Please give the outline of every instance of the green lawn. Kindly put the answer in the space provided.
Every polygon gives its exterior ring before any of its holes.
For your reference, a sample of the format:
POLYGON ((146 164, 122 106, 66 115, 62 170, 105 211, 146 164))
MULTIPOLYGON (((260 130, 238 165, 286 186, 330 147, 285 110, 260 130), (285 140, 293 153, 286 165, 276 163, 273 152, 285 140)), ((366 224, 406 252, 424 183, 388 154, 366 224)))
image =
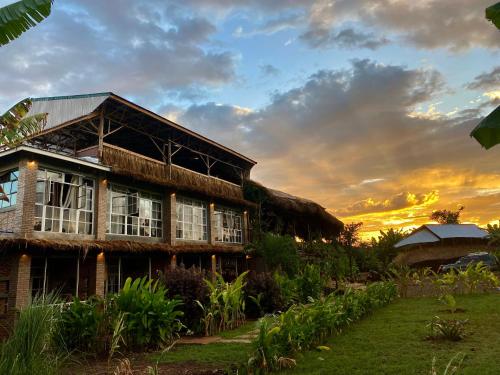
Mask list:
POLYGON ((430 341, 425 339, 428 332, 426 324, 436 314, 443 318, 449 317, 449 313, 442 312, 443 306, 434 298, 419 298, 398 300, 353 325, 342 334, 331 339, 326 345, 332 347, 330 352, 309 352, 297 358, 298 366, 292 371, 285 372, 285 374, 308 374, 312 375, 327 374, 429 374, 433 357, 436 357, 436 366, 442 375, 447 363, 458 352, 464 353, 465 357, 460 374, 481 375, 500 374, 500 295, 457 296, 458 306, 465 309, 464 313, 455 314, 460 319, 469 319, 468 329, 471 334, 461 342, 430 341))
MULTIPOLYGON (((297 367, 283 374, 308 374, 312 375, 327 374, 423 374, 428 375, 431 368, 433 357, 435 357, 439 375, 443 374, 443 370, 450 359, 459 352, 466 355, 460 374, 475 375, 500 374, 500 294, 487 295, 457 296, 458 307, 465 309, 465 312, 455 314, 458 319, 469 319, 468 330, 470 334, 461 342, 430 341, 425 339, 428 333, 427 324, 436 314, 445 319, 449 317, 449 313, 443 312, 444 306, 434 298, 415 298, 398 300, 355 323, 341 334, 330 339, 326 344, 332 350, 320 352, 314 351, 297 356, 297 367)), ((223 368, 235 363, 246 361, 251 346, 247 344, 231 343, 217 343, 203 346, 199 345, 179 346, 172 351, 161 355, 160 363, 171 363, 194 362, 201 364, 219 365, 223 368)), ((245 333, 253 328, 253 323, 244 326, 236 332, 224 334, 227 337, 234 337, 245 333)))

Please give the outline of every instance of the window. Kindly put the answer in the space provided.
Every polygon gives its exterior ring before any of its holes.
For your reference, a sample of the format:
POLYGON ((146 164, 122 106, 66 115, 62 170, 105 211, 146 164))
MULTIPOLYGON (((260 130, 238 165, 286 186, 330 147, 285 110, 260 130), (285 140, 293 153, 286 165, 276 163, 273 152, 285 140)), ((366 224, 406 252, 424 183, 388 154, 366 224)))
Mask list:
POLYGON ((176 231, 176 238, 184 240, 207 241, 207 207, 206 203, 200 201, 183 198, 178 198, 176 204, 176 214, 177 218, 176 231))
POLYGON ((15 171, 0 172, 0 208, 5 208, 10 207, 16 205, 18 186, 18 178, 19 174, 18 170, 13 170, 15 171))
POLYGON ((230 209, 220 208, 215 209, 215 223, 216 241, 220 242, 231 243, 242 243, 242 215, 238 212, 230 209))
POLYGON ((138 236, 160 238, 163 236, 162 227, 162 208, 161 197, 113 185, 108 188, 108 206, 109 220, 106 232, 112 234, 138 236))
POLYGON ((61 233, 86 234, 89 235, 93 233, 94 187, 94 180, 85 177, 80 175, 46 170, 41 168, 38 172, 36 188, 35 221, 35 225, 34 229, 38 231, 61 233))

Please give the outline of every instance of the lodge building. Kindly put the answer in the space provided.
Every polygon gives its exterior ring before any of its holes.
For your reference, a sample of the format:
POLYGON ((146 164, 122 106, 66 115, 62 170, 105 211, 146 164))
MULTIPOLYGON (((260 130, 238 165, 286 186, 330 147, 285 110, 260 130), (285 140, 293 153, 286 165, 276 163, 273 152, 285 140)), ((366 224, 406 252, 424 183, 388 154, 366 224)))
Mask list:
POLYGON ((230 278, 251 267, 253 261, 245 250, 257 223, 266 229, 306 238, 334 238, 342 228, 342 223, 315 202, 266 188, 250 179, 250 173, 255 161, 112 93, 95 94, 33 99, 29 114, 47 113, 41 130, 15 148, 0 148, 0 324, 11 322, 17 311, 27 305, 33 296, 55 290, 63 297, 69 299, 76 295, 83 299, 91 295, 101 296, 118 291, 126 278, 147 275, 151 278, 174 267, 195 267, 222 274, 230 278))

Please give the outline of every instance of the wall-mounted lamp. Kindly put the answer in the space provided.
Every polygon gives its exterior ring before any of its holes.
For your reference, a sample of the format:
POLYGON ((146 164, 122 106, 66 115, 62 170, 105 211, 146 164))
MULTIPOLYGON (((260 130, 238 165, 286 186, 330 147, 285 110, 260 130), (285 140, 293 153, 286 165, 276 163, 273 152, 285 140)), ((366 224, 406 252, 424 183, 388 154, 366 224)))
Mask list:
POLYGON ((36 161, 32 160, 30 162, 29 160, 27 164, 28 168, 32 169, 36 167, 37 163, 36 165, 36 161))
POLYGON ((97 255, 97 259, 100 261, 102 261, 104 258, 104 252, 102 251, 97 255))
POLYGON ((171 193, 171 197, 175 197, 177 195, 175 193, 171 193))
POLYGON ((245 257, 247 260, 252 258, 251 257, 250 255, 246 255, 245 257))

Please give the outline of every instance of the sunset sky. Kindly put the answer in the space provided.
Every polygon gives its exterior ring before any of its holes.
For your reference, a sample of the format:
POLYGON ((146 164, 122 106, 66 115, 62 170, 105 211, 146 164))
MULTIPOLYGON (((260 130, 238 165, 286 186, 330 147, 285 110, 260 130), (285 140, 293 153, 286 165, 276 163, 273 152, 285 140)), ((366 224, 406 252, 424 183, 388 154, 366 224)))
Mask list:
MULTIPOLYGON (((428 221, 431 210, 464 206, 463 221, 485 224, 500 219, 500 145, 486 152, 468 134, 484 115, 500 103, 500 32, 484 18, 484 9, 495 0, 337 0, 186 0, 182 1, 136 0, 56 0, 51 17, 12 43, 0 48, 0 109, 4 110, 22 98, 112 91, 258 160, 252 178, 274 188, 315 200, 345 222, 363 221, 365 238, 387 227, 411 228, 428 221)), ((0 6, 12 1, 0 0, 0 6)))

